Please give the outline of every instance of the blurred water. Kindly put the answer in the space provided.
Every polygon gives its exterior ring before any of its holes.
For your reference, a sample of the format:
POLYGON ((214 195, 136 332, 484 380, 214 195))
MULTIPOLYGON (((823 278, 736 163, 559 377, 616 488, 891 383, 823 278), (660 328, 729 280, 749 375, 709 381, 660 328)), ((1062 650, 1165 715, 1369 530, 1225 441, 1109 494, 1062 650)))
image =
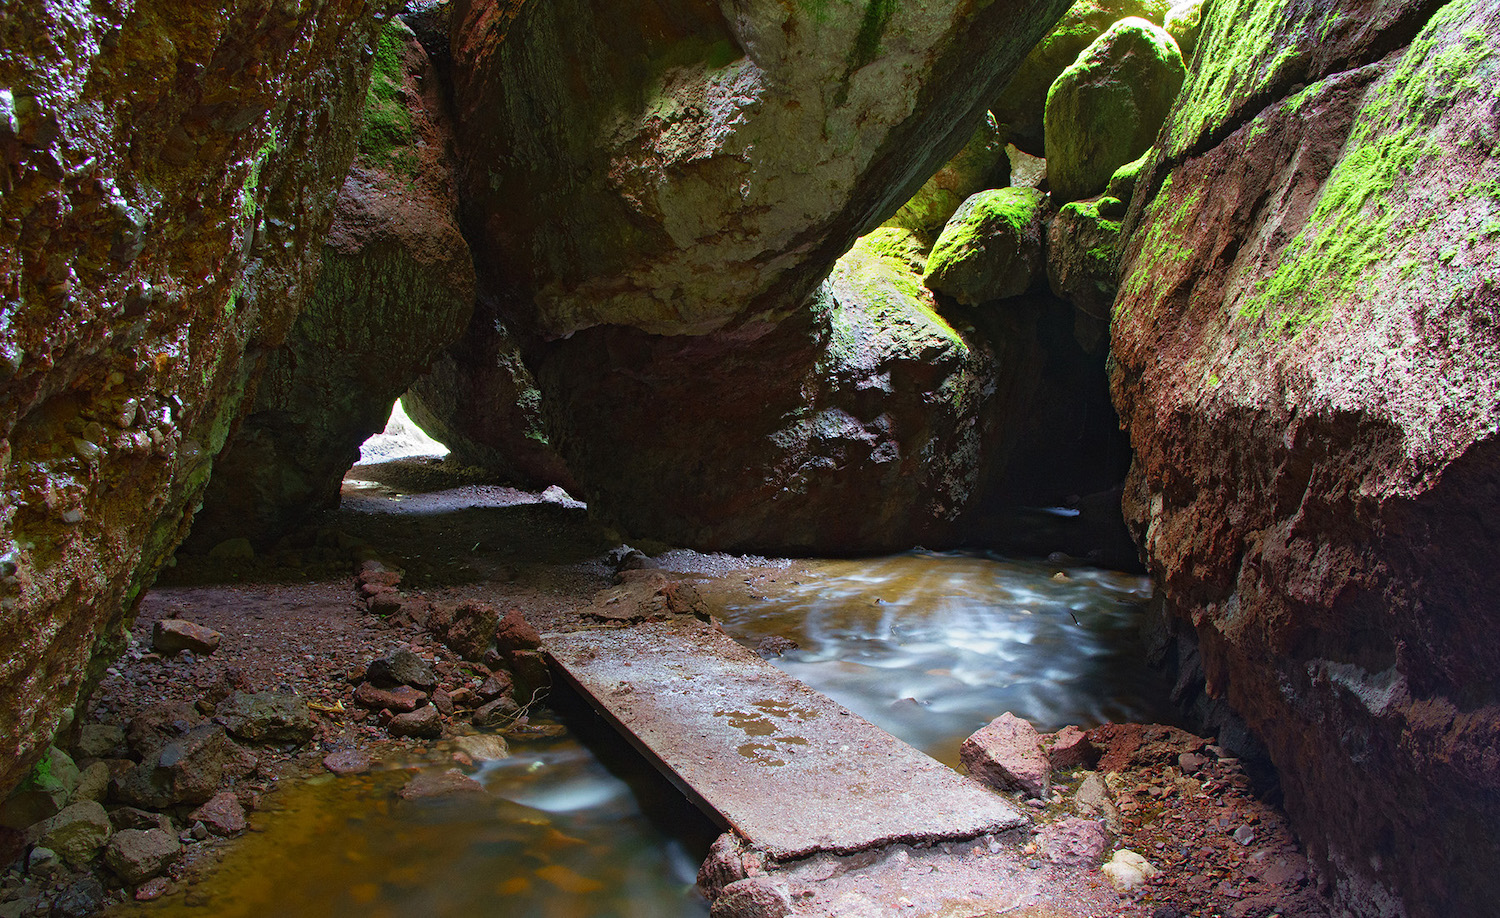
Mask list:
MULTIPOLYGON (((394 793, 415 773, 407 768, 337 779, 324 775, 271 796, 275 809, 255 816, 262 829, 241 841, 187 902, 181 892, 156 903, 127 905, 114 914, 236 918, 273 915, 288 918, 703 918, 708 907, 693 887, 696 870, 717 830, 577 700, 557 695, 570 731, 565 738, 516 744, 513 757, 470 770, 491 792, 491 798, 403 802, 394 793)), ((1027 718, 1044 730, 1116 720, 1170 719, 1164 684, 1142 664, 1135 631, 1151 582, 1119 573, 967 555, 915 553, 898 557, 800 564, 768 586, 764 599, 719 610, 727 629, 752 647, 771 634, 788 637, 801 646, 774 661, 785 670, 942 761, 955 763, 962 738, 1005 710, 1027 718)))
POLYGON ((1041 731, 1127 720, 1175 722, 1163 679, 1145 667, 1137 634, 1142 608, 1153 590, 1148 578, 1091 568, 1009 560, 981 555, 920 552, 878 559, 810 562, 766 587, 764 599, 722 609, 724 628, 750 647, 775 634, 800 645, 771 662, 941 761, 956 764, 962 739, 1004 711, 1032 721, 1041 731))

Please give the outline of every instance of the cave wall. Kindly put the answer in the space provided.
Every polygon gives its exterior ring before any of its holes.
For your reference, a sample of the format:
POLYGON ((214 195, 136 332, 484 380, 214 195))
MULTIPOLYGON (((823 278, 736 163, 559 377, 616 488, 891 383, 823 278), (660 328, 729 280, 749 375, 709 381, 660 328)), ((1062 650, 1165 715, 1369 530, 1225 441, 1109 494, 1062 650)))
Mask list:
POLYGON ((265 349, 280 342, 312 284, 335 193, 350 165, 372 59, 367 48, 387 4, 334 0, 310 6, 269 0, 143 0, 82 5, 24 4, 0 17, 0 501, 0 695, 0 789, 19 780, 86 686, 121 648, 134 603, 182 535, 237 413, 254 384, 265 349))
POLYGON ((1500 818, 1500 580, 1491 559, 1500 502, 1500 162, 1500 9, 1483 2, 1225 0, 1210 7, 1192 73, 1131 207, 1112 328, 1113 395, 1136 452, 1124 505, 1173 627, 1196 645, 1208 695, 1228 700, 1263 740, 1279 772, 1289 816, 1344 907, 1360 916, 1487 914, 1500 890, 1500 845, 1492 828, 1500 818))

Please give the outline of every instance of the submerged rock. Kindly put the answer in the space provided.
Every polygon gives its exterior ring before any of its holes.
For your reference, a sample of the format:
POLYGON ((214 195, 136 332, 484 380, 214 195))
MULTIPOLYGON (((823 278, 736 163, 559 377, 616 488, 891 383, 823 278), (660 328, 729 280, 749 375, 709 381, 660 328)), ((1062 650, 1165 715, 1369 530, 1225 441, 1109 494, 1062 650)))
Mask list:
POLYGON ((1185 69, 1179 50, 1169 34, 1146 20, 1131 17, 1114 24, 1079 56, 1058 78, 1047 95, 1046 116, 1046 154, 1049 182, 1056 205, 1077 200, 1102 192, 1115 170, 1141 156, 1152 144, 1183 83, 1185 69))
POLYGON ((1343 0, 1305 21, 1257 18, 1259 3, 1211 3, 1194 71, 1164 133, 1163 160, 1139 181, 1139 221, 1128 232, 1112 329, 1115 397, 1136 449, 1124 507, 1158 588, 1184 690, 1204 709, 1227 701, 1264 742, 1276 769, 1290 819, 1342 909, 1356 916, 1403 914, 1416 918, 1483 913, 1500 897, 1500 842, 1490 828, 1500 821, 1500 642, 1500 582, 1493 576, 1491 522, 1500 512, 1500 335, 1493 320, 1499 309, 1500 158, 1489 141, 1500 96, 1500 8, 1481 2, 1375 4, 1343 0))
POLYGON ((1045 195, 1034 189, 1006 188, 981 192, 966 200, 944 227, 928 259, 924 281, 934 291, 954 298, 958 303, 971 306, 1024 294, 1040 275, 1043 265, 1043 216, 1045 195))

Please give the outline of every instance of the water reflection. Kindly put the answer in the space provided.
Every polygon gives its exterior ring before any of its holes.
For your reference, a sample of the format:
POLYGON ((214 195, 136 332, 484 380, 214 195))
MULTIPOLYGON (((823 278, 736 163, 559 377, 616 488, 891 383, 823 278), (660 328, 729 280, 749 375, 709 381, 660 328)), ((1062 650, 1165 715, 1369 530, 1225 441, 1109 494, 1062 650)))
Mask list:
MULTIPOLYGON (((654 773, 644 773, 627 750, 592 750, 574 738, 516 746, 514 757, 489 764, 475 773, 492 796, 401 802, 394 794, 415 772, 405 769, 333 780, 328 775, 276 794, 277 810, 259 815, 265 830, 245 837, 207 881, 192 891, 191 906, 181 894, 154 904, 131 906, 116 914, 237 918, 244 916, 411 918, 490 916, 517 918, 700 918, 709 910, 692 884, 715 830, 654 773)), ((592 724, 576 725, 587 738, 598 731, 592 724)))
POLYGON ((800 646, 773 660, 779 667, 940 760, 955 765, 962 738, 1006 710, 1031 721, 1041 730, 1124 720, 1173 722, 1165 684, 1143 664, 1137 632, 1142 605, 1151 595, 1150 579, 1115 572, 960 554, 915 553, 881 559, 811 562, 766 587, 765 598, 723 609, 725 629, 752 648, 769 635, 790 638, 800 646))

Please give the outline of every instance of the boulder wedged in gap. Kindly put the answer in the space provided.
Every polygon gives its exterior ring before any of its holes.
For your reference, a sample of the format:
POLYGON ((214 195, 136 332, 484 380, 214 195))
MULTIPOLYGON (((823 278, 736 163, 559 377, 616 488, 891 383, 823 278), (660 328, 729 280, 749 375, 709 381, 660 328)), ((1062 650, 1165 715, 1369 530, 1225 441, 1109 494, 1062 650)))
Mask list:
POLYGON ((1130 212, 1112 332, 1113 392, 1136 451, 1125 507, 1178 639, 1186 700, 1192 700, 1191 668, 1207 699, 1226 699, 1263 741, 1278 771, 1288 814, 1341 906, 1354 915, 1434 916, 1485 912, 1497 896, 1500 718, 1500 582, 1494 577, 1492 523, 1500 509, 1500 333, 1492 319, 1500 305, 1500 159, 1486 137, 1500 96, 1500 10, 1485 3, 1369 3, 1344 0, 1307 19, 1282 18, 1278 4, 1215 3, 1203 22, 1197 63, 1165 132, 1165 155, 1142 179, 1130 212))
POLYGON ((705 549, 847 552, 954 544, 1008 445, 1002 425, 1015 402, 1029 398, 1040 357, 1022 322, 1012 338, 987 336, 955 316, 941 314, 909 261, 859 244, 836 268, 816 307, 778 325, 703 336, 653 336, 627 329, 592 329, 548 346, 538 376, 558 403, 554 413, 559 445, 589 496, 591 511, 633 533, 705 549))
POLYGON ((0 312, 0 478, 7 496, 0 511, 0 608, 8 625, 0 642, 0 694, 11 700, 0 712, 0 788, 12 787, 46 748, 62 718, 120 649, 135 600, 187 529, 213 462, 259 373, 262 352, 282 340, 312 282, 336 191, 352 160, 370 59, 364 52, 389 4, 334 0, 311 7, 145 0, 128 6, 30 4, 0 19, 8 83, 0 92, 0 312))
POLYGON ((629 8, 598 0, 493 4, 471 0, 454 7, 454 93, 471 237, 497 288, 521 291, 512 325, 522 337, 559 338, 599 324, 629 326, 653 334, 701 334, 796 311, 855 239, 891 215, 970 138, 998 88, 1068 6, 1067 0, 939 0, 924 4, 741 4, 731 8, 704 0, 655 0, 629 8))
POLYGON ((270 543, 317 511, 337 506, 342 476, 358 457, 359 444, 383 428, 395 400, 466 327, 474 303, 474 270, 467 245, 458 229, 451 157, 451 136, 438 79, 419 43, 399 18, 387 22, 376 44, 376 65, 366 100, 358 154, 338 196, 335 220, 323 247, 320 272, 307 303, 283 345, 272 351, 253 405, 218 462, 187 548, 204 551, 229 538, 246 537, 261 545, 270 543))

